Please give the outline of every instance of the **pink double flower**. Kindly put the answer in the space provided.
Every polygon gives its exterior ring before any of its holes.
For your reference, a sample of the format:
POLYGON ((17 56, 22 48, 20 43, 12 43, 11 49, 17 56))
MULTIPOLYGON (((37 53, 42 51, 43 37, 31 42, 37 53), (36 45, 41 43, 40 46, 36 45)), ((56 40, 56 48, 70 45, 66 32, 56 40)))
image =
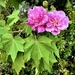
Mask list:
POLYGON ((29 7, 28 12, 28 20, 27 25, 31 26, 33 30, 33 31, 37 31, 39 33, 46 32, 44 31, 50 32, 54 35, 56 35, 60 34, 61 29, 62 30, 65 30, 68 26, 69 20, 64 11, 59 11, 55 10, 51 12, 47 12, 42 6, 34 6, 33 9, 30 9, 29 7))

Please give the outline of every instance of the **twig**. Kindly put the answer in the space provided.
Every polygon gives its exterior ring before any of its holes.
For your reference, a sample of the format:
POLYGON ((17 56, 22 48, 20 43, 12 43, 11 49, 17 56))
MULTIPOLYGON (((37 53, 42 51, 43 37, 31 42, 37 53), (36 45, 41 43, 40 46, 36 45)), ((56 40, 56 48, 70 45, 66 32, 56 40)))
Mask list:
POLYGON ((25 29, 20 30, 20 29, 17 31, 12 31, 12 35, 14 33, 20 33, 17 35, 20 35, 23 31, 25 29))

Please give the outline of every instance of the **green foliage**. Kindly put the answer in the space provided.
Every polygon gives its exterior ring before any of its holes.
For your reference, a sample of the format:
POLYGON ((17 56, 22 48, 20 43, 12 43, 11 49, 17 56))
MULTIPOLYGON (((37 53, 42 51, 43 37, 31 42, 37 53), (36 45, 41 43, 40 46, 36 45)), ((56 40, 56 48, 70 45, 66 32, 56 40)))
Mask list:
POLYGON ((17 57, 13 63, 13 70, 14 68, 17 73, 18 75, 19 73, 22 68, 24 68, 24 64, 23 53, 19 53, 17 57))
POLYGON ((26 25, 25 23, 27 20, 27 19, 22 23, 20 24, 19 28, 23 29, 23 33, 24 33, 28 36, 30 33, 31 35, 32 29, 31 27, 26 25))
POLYGON ((26 25, 24 27, 24 31, 27 35, 31 34, 32 30, 32 28, 26 25))
MULTIPOLYGON (((42 4, 44 0, 35 0, 35 3, 34 0, 26 0, 28 1, 24 3, 28 5, 24 5, 22 1, 22 0, 0 0, 0 72, 1 70, 0 74, 3 75, 7 74, 8 75, 27 75, 61 75, 61 74, 66 75, 75 75, 75 70, 74 72, 75 66, 75 45, 74 47, 75 43, 75 10, 72 9, 72 1, 68 0, 67 1, 69 2, 65 3, 59 5, 62 5, 66 4, 64 9, 67 15, 69 16, 70 20, 70 24, 67 30, 61 32, 60 35, 56 36, 54 36, 49 33, 38 34, 37 32, 32 31, 31 27, 27 26, 26 24, 27 18, 27 10, 29 7, 33 7, 33 5, 38 5, 42 4), (23 4, 23 9, 26 10, 26 12, 22 12, 20 8, 19 10, 19 5, 23 4), (22 14, 24 15, 21 15, 22 14)), ((47 7, 45 8, 50 9, 51 4, 52 4, 56 1, 54 0, 48 0, 47 4, 48 5, 43 7, 47 7)), ((54 8, 51 8, 52 9, 56 9, 57 8, 61 9, 62 8, 55 4, 54 6, 52 5, 52 7, 54 8)), ((57 4, 61 3, 62 2, 57 3, 57 4)))
POLYGON ((53 41, 56 39, 52 39, 43 34, 43 35, 42 37, 39 33, 39 35, 34 32, 33 33, 31 28, 32 27, 30 27, 26 25, 27 17, 23 18, 22 19, 20 15, 21 13, 19 9, 18 10, 19 5, 17 0, 13 0, 9 1, 11 0, 6 1, 6 5, 5 2, 1 0, 2 5, 1 3, 0 5, 4 7, 1 7, 2 10, 0 14, 1 14, 0 27, 0 50, 1 48, 0 53, 0 62, 10 62, 12 66, 13 72, 15 69, 14 75, 16 71, 17 74, 19 74, 20 70, 25 67, 24 63, 30 62, 30 65, 32 62, 32 67, 36 69, 35 74, 39 74, 41 72, 45 70, 49 70, 47 71, 51 72, 52 66, 53 64, 57 62, 55 55, 56 56, 59 58, 59 51, 56 46, 56 41, 53 41), (11 11, 10 7, 15 9, 11 11), (2 12, 7 12, 7 14, 5 13, 2 12), (4 5, 5 3, 5 7, 4 5))
MULTIPOLYGON (((32 37, 28 37, 25 41, 25 53, 24 58, 25 60, 29 60, 31 57, 33 60, 36 68, 40 70, 39 71, 43 70, 41 71, 46 70, 50 71, 52 66, 51 64, 56 63, 54 62, 58 62, 57 61, 54 56, 55 51, 59 51, 55 49, 57 48, 53 48, 52 49, 53 45, 51 45, 52 40, 49 38, 45 36, 38 37, 38 39, 35 39, 35 38, 31 36, 32 37), (41 63, 42 61, 42 65, 41 63), (44 39, 45 39, 45 40, 44 41, 44 39), (30 40, 31 40, 31 41, 30 42, 30 40)), ((58 53, 55 54, 58 55, 58 53)))
POLYGON ((1 4, 4 8, 5 6, 5 0, 0 0, 0 6, 1 4))
POLYGON ((7 31, 5 24, 5 22, 6 21, 2 20, 0 22, 0 33, 1 31, 0 36, 6 33, 7 31))
POLYGON ((1 40, 1 37, 0 39, 0 49, 4 48, 3 47, 1 40))
POLYGON ((9 26, 11 26, 19 20, 19 19, 18 15, 20 11, 19 10, 15 10, 15 12, 14 10, 12 14, 8 16, 8 18, 10 22, 9 21, 9 26))
POLYGON ((8 8, 10 5, 11 5, 15 7, 17 10, 19 7, 19 5, 18 0, 8 0, 7 3, 8 8))
POLYGON ((14 37, 10 34, 4 34, 2 37, 2 42, 4 46, 5 51, 6 49, 6 54, 11 56, 11 57, 14 63, 14 61, 17 55, 18 51, 23 52, 24 52, 23 46, 24 42, 24 41, 21 37, 17 36, 13 38, 14 37))
POLYGON ((0 50, 0 62, 4 63, 6 60, 6 53, 5 52, 1 52, 0 50))

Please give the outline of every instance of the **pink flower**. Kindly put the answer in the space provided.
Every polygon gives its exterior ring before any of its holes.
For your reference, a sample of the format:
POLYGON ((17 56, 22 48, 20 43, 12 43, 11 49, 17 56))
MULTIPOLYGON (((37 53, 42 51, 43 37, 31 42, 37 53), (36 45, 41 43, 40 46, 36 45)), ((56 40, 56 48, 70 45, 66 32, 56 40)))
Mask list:
POLYGON ((34 6, 33 9, 30 9, 29 7, 28 12, 28 20, 27 25, 31 26, 34 31, 38 31, 38 33, 44 32, 46 29, 46 24, 48 20, 48 16, 46 11, 43 7, 39 6, 34 6))
POLYGON ((47 24, 46 25, 46 31, 50 32, 54 35, 60 34, 61 29, 62 30, 64 30, 68 27, 69 19, 68 18, 63 11, 59 11, 55 10, 53 11, 48 13, 48 15, 49 19, 47 24))

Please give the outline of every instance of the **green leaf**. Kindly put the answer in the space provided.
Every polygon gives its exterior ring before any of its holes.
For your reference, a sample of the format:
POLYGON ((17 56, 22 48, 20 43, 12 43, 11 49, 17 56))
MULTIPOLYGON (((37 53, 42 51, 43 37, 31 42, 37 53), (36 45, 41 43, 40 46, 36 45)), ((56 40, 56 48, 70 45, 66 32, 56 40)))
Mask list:
POLYGON ((24 29, 23 33, 25 33, 28 37, 29 33, 30 35, 32 31, 32 28, 29 26, 25 24, 27 20, 27 19, 22 20, 24 21, 24 22, 20 24, 20 28, 24 29))
POLYGON ((25 50, 32 46, 35 42, 35 41, 34 37, 31 36, 25 39, 25 50))
POLYGON ((8 32, 7 31, 7 30, 1 26, 0 27, 0 35, 2 35, 8 32))
POLYGON ((1 37, 0 39, 0 49, 4 48, 3 47, 1 40, 1 37))
POLYGON ((14 61, 17 55, 18 51, 23 52, 24 52, 23 46, 24 42, 24 40, 20 37, 18 36, 14 37, 10 34, 5 34, 2 36, 2 40, 4 47, 4 48, 6 51, 7 55, 10 55, 14 63, 14 61))
POLYGON ((8 19, 9 23, 9 26, 11 26, 19 20, 19 16, 18 15, 20 11, 18 10, 14 10, 16 11, 12 11, 14 12, 10 15, 8 17, 9 21, 8 19))
POLYGON ((54 52, 57 57, 60 58, 59 53, 59 51, 56 46, 55 42, 52 42, 51 45, 52 47, 55 51, 54 52))
POLYGON ((4 20, 0 20, 0 35, 7 33, 7 31, 5 27, 5 21, 4 20))
POLYGON ((49 64, 45 63, 47 62, 43 60, 44 70, 48 70, 48 72, 51 72, 52 66, 53 64, 50 62, 49 64))
POLYGON ((8 0, 7 3, 8 8, 11 4, 12 5, 17 9, 19 8, 19 5, 18 0, 8 0))
POLYGON ((50 54, 50 59, 52 64, 53 63, 57 62, 57 61, 52 51, 50 54))
POLYGON ((40 38, 39 36, 39 40, 38 38, 39 42, 47 44, 49 44, 53 41, 51 39, 45 36, 41 36, 40 38))
POLYGON ((2 35, 8 32, 9 29, 10 31, 10 26, 9 28, 8 23, 6 26, 5 20, 0 20, 0 35, 2 35))
MULTIPOLYGON (((0 14, 2 10, 2 9, 1 5, 0 8, 0 14)), ((0 16, 2 16, 1 13, 0 16)))
POLYGON ((19 17, 18 16, 16 17, 12 20, 11 21, 9 24, 9 26, 11 26, 19 20, 19 17))
POLYGON ((36 41, 34 45, 33 45, 31 49, 32 49, 32 54, 31 55, 33 56, 31 56, 34 61, 37 68, 38 68, 38 66, 40 62, 39 62, 41 59, 42 57, 47 63, 48 65, 49 63, 49 51, 47 50, 46 49, 43 45, 44 44, 42 44, 37 41, 36 41), (37 59, 36 60, 36 58, 37 58, 37 59))
POLYGON ((24 69, 24 63, 23 54, 21 53, 19 53, 12 66, 13 66, 13 70, 14 68, 17 73, 18 75, 19 73, 19 72, 23 67, 24 69))
POLYGON ((1 52, 0 50, 0 62, 5 62, 6 60, 6 53, 5 52, 1 52))
POLYGON ((25 33, 28 35, 32 32, 32 28, 29 26, 25 25, 24 28, 25 33))
POLYGON ((4 8, 5 6, 5 0, 0 0, 0 6, 1 4, 4 8))
POLYGON ((31 52, 29 47, 27 50, 26 48, 26 51, 24 53, 24 61, 26 62, 30 60, 31 58, 31 52))
POLYGON ((0 26, 5 26, 5 20, 0 20, 0 26))
POLYGON ((32 57, 35 67, 39 70, 40 67, 42 71, 43 69, 46 70, 50 71, 53 63, 57 62, 57 61, 54 55, 54 50, 55 52, 54 48, 51 47, 51 44, 53 40, 52 40, 49 38, 45 36, 40 36, 42 37, 38 37, 38 39, 34 38, 35 37, 30 37, 26 38, 25 43, 25 51, 24 55, 25 61, 25 63, 27 59, 27 61, 30 60, 32 57), (43 68, 42 69, 40 65, 42 65, 43 68), (40 64, 41 62, 42 60, 42 64, 40 64))
POLYGON ((18 15, 20 11, 21 10, 14 10, 12 14, 8 16, 8 18, 12 18, 10 19, 17 17, 15 16, 19 16, 18 15))

